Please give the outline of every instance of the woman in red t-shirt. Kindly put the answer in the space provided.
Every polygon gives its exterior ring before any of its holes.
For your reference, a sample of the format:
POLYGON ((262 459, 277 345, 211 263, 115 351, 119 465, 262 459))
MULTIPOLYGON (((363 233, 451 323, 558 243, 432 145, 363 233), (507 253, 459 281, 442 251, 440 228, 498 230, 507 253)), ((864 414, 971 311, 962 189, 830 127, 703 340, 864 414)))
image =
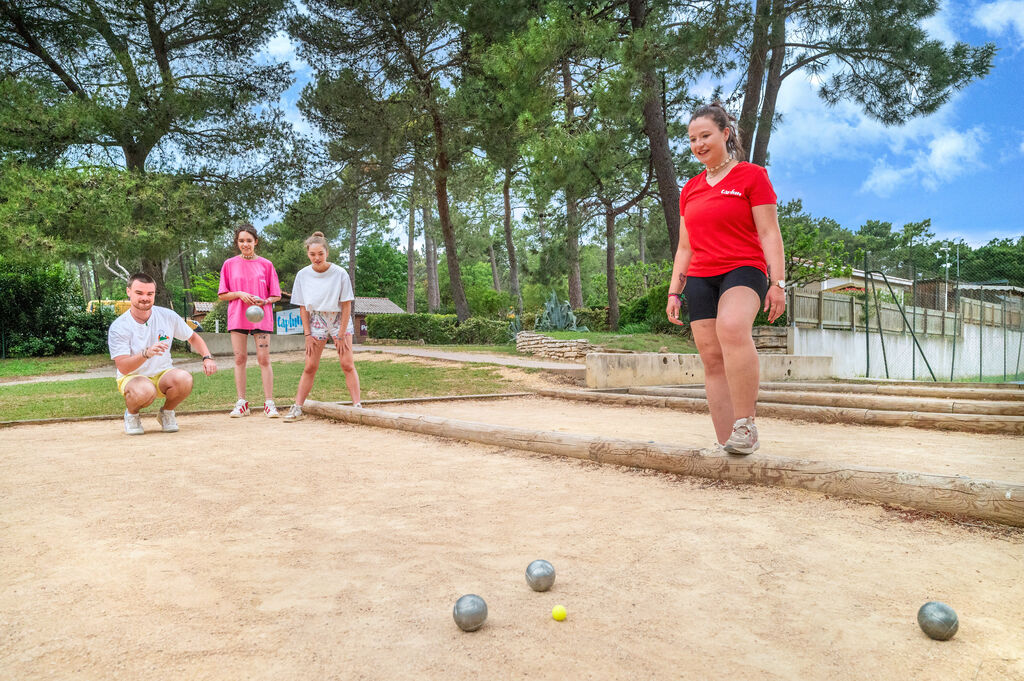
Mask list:
POLYGON ((759 381, 759 360, 752 336, 752 323, 760 308, 767 312, 769 321, 777 319, 785 310, 784 253, 777 215, 776 197, 764 168, 736 159, 742 152, 733 119, 718 102, 698 108, 692 115, 688 130, 691 150, 706 169, 683 186, 680 199, 680 231, 666 311, 669 321, 678 325, 683 294, 687 298, 691 329, 705 370, 705 389, 719 447, 732 454, 750 454, 760 446, 754 421, 759 381))

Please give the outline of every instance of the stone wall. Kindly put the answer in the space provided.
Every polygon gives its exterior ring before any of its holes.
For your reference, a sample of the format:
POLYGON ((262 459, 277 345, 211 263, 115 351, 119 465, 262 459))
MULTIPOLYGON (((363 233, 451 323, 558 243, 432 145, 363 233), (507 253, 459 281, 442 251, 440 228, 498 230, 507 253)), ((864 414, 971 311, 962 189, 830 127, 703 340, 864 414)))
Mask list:
POLYGON ((752 330, 753 338, 757 349, 760 354, 793 354, 790 327, 781 327, 755 326, 752 330))
POLYGON ((604 351, 602 347, 595 345, 584 339, 564 340, 557 339, 529 331, 522 331, 516 335, 516 348, 518 352, 531 354, 548 358, 572 361, 584 359, 588 353, 604 351))

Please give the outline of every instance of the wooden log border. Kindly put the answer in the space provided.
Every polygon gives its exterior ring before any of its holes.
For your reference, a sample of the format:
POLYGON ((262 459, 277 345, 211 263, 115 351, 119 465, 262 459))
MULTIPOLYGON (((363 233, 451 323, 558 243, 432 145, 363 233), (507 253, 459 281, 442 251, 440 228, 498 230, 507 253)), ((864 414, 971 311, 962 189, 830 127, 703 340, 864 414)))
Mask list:
POLYGON ((912 396, 954 399, 1009 401, 1024 402, 1024 390, 987 388, 953 387, 946 385, 869 384, 865 383, 838 383, 766 381, 760 387, 766 390, 813 392, 829 392, 900 396, 912 396))
POLYGON ((608 438, 519 428, 424 415, 396 413, 307 400, 303 408, 306 413, 348 423, 392 429, 596 462, 741 483, 803 489, 815 492, 979 519, 1024 527, 1024 485, 1012 483, 919 473, 754 454, 741 457, 669 444, 608 438))
MULTIPOLYGON (((968 432, 1024 435, 1024 417, 997 415, 953 414, 939 414, 924 412, 906 412, 819 406, 760 403, 756 406, 758 415, 818 422, 886 426, 899 426, 968 432)), ((544 389, 538 391, 538 395, 555 398, 608 403, 622 405, 670 408, 684 411, 707 412, 706 400, 698 398, 592 392, 582 391, 544 389)))
MULTIPOLYGON (((968 414, 1001 415, 1024 417, 1024 403, 1007 401, 955 400, 936 398, 851 394, 842 394, 838 389, 834 392, 810 392, 761 389, 758 395, 758 404, 771 403, 873 409, 892 411, 923 412, 941 414, 968 414)), ((628 389, 629 394, 706 398, 705 388, 659 387, 638 387, 628 389)))

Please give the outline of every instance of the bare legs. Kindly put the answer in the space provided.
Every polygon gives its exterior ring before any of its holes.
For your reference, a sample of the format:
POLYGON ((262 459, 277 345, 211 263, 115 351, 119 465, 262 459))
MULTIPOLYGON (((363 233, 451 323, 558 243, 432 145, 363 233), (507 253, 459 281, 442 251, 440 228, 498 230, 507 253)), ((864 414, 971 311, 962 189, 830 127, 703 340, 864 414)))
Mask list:
MULTIPOLYGON (((359 378, 354 363, 354 353, 352 349, 352 338, 350 334, 344 334, 334 340, 338 349, 339 361, 344 374, 347 387, 353 404, 359 404, 361 400, 359 378)), ((323 350, 326 345, 326 339, 322 340, 313 339, 307 346, 305 365, 299 384, 295 402, 299 407, 303 405, 313 386, 323 350)))
POLYGON ((718 306, 717 318, 694 321, 691 326, 698 351, 704 365, 706 391, 709 408, 719 443, 725 443, 731 435, 735 419, 754 417, 759 383, 759 362, 751 331, 754 319, 760 306, 759 296, 752 289, 742 286, 735 286, 722 293, 718 306))
MULTIPOLYGON (((237 398, 245 400, 247 383, 247 356, 248 334, 232 331, 231 336, 232 348, 234 356, 234 374, 237 398)), ((265 400, 273 400, 273 371, 269 356, 270 338, 270 333, 255 333, 254 338, 257 351, 257 359, 261 372, 262 384, 265 400)))
MULTIPOLYGON (((165 396, 165 402, 161 409, 172 411, 190 394, 193 386, 193 377, 189 372, 179 369, 171 369, 162 376, 159 382, 160 390, 165 396)), ((137 414, 139 410, 148 406, 158 397, 158 391, 150 379, 140 376, 131 380, 125 387, 124 395, 127 410, 129 414, 137 414)))

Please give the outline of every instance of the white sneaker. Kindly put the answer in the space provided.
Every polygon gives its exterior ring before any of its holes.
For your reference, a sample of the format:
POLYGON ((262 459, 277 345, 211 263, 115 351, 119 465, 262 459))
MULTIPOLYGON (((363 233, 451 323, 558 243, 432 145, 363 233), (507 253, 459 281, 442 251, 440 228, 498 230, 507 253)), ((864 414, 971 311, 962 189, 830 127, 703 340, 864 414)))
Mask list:
POLYGON ((301 406, 297 404, 293 404, 284 418, 284 422, 293 422, 298 421, 303 419, 304 417, 301 406))
POLYGON ((273 400, 265 400, 263 411, 268 418, 279 418, 280 415, 273 400))
POLYGON ((161 426, 163 432, 171 433, 178 432, 179 429, 176 420, 175 412, 172 410, 168 410, 160 409, 157 415, 157 419, 161 426))
POLYGON ((141 422, 140 414, 129 414, 126 409, 124 416, 124 425, 125 433, 129 435, 141 435, 145 432, 141 422))
POLYGON ((230 418, 237 418, 247 416, 250 414, 250 410, 249 403, 244 399, 238 399, 233 409, 230 414, 230 418))
POLYGON ((732 434, 724 445, 724 450, 731 454, 739 454, 744 455, 751 454, 759 448, 758 435, 757 429, 753 417, 746 417, 735 421, 732 434))

